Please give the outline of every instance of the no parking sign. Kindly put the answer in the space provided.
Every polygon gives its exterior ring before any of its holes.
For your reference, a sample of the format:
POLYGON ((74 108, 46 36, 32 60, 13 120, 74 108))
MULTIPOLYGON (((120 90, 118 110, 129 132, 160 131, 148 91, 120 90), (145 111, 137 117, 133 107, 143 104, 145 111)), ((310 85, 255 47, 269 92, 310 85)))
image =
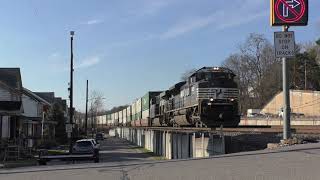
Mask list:
POLYGON ((292 26, 303 26, 307 25, 308 21, 308 0, 272 0, 270 1, 271 7, 271 14, 270 12, 271 17, 270 18, 272 27, 273 26, 281 26, 285 25, 292 26))

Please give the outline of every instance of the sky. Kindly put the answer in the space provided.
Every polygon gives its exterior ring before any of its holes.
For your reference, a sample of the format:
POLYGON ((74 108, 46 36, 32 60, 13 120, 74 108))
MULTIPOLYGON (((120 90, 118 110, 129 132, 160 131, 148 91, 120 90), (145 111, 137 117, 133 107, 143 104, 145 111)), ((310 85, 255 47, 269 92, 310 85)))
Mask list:
MULTIPOLYGON (((119 105, 130 104, 137 98, 142 96, 148 91, 165 90, 179 81, 182 73, 188 70, 205 66, 219 66, 232 53, 237 52, 238 47, 252 33, 264 34, 266 38, 273 42, 273 31, 280 31, 281 27, 270 27, 269 20, 269 0, 236 0, 228 1, 206 0, 66 0, 0 0, 0 67, 21 67, 22 81, 24 87, 33 91, 55 92, 55 96, 68 99, 68 90, 70 58, 70 30, 75 31, 74 42, 74 59, 75 63, 74 80, 74 105, 77 110, 84 111, 85 107, 85 98, 86 80, 89 80, 89 93, 97 91, 103 94, 106 110, 119 105)), ((309 0, 309 24, 305 27, 292 27, 297 43, 313 42, 320 37, 320 0, 309 0)))

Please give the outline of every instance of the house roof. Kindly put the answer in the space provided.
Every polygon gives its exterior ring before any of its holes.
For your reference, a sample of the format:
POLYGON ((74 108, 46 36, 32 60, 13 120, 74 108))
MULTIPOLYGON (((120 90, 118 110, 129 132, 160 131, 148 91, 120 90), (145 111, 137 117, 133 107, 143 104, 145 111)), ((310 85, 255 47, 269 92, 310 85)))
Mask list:
POLYGON ((56 101, 55 100, 54 92, 32 92, 35 94, 44 99, 51 104, 52 104, 56 101))
POLYGON ((21 77, 20 68, 0 68, 0 82, 1 82, 12 89, 18 90, 22 90, 22 82, 21 77))
POLYGON ((39 96, 35 93, 25 88, 23 88, 23 93, 28 96, 40 102, 44 103, 48 105, 52 104, 50 103, 46 100, 43 98, 39 96))

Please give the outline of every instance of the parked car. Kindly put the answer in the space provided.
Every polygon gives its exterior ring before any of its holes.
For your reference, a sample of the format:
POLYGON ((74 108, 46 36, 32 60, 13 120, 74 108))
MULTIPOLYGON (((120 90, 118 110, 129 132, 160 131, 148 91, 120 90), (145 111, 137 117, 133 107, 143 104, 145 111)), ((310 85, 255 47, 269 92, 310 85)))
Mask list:
POLYGON ((82 139, 77 141, 76 141, 75 145, 73 147, 73 153, 86 154, 97 153, 99 151, 100 147, 100 145, 93 139, 82 139))
POLYGON ((94 139, 88 139, 91 140, 94 145, 95 149, 101 150, 100 149, 100 144, 94 139))
POLYGON ((99 140, 103 141, 104 139, 104 134, 102 133, 97 133, 95 139, 97 141, 101 141, 99 140))

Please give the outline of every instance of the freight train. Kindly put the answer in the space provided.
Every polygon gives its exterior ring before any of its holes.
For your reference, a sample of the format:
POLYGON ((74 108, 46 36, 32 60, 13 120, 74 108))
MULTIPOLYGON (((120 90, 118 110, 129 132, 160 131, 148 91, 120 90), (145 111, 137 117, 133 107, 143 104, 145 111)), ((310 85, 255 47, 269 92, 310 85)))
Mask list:
POLYGON ((163 91, 158 91, 148 92, 142 97, 135 100, 132 104, 117 112, 106 114, 105 117, 99 117, 105 120, 100 122, 105 122, 107 126, 156 126, 193 127, 218 127, 222 125, 226 127, 234 127, 239 125, 240 117, 238 108, 239 94, 239 90, 235 78, 235 74, 229 69, 221 67, 203 67, 189 76, 186 81, 180 82, 174 85, 167 90, 163 91))

